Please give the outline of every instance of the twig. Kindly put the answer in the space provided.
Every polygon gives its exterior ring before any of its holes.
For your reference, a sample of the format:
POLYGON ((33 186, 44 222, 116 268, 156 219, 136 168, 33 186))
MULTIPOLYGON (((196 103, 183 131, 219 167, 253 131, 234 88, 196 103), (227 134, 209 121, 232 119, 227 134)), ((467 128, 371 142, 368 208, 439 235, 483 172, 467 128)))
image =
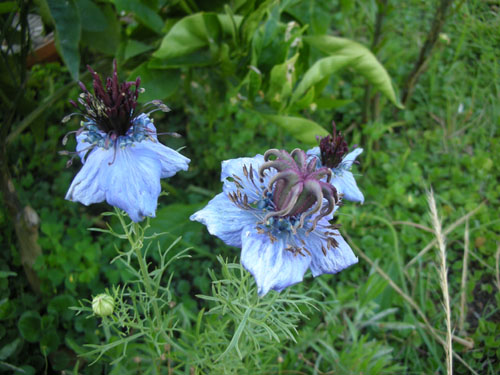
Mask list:
MULTIPOLYGON (((444 230, 444 235, 446 236, 464 222, 474 215, 484 206, 486 201, 483 201, 480 205, 456 221, 444 230)), ((414 258, 409 261, 405 267, 405 270, 415 263, 418 259, 428 252, 431 248, 437 244, 437 240, 433 239, 430 243, 421 250, 414 258)))
POLYGON ((451 317, 450 302, 447 275, 445 238, 442 232, 442 227, 441 222, 438 216, 436 204, 432 188, 428 193, 428 203, 431 215, 432 222, 438 244, 438 250, 440 264, 439 269, 440 282, 443 295, 443 300, 446 318, 446 342, 444 346, 446 357, 446 366, 448 375, 452 375, 453 364, 452 355, 453 351, 452 344, 451 321, 451 317))
POLYGON ((403 89, 402 104, 406 105, 412 94, 414 88, 421 74, 426 68, 431 57, 437 40, 445 22, 447 10, 453 2, 453 0, 441 0, 436 10, 432 25, 425 42, 421 49, 417 60, 413 69, 406 80, 405 88, 403 89))
POLYGON ((500 243, 499 245, 495 256, 496 260, 496 276, 497 286, 500 291, 500 243))
POLYGON ((468 267, 469 243, 469 220, 467 220, 466 223, 464 237, 464 252, 462 273, 461 284, 460 312, 459 321, 459 331, 464 332, 465 313, 466 297, 466 287, 468 267))
MULTIPOLYGON (((373 37, 371 47, 370 49, 376 54, 375 50, 376 50, 380 42, 382 35, 382 24, 386 14, 388 0, 380 0, 378 3, 376 18, 373 37)), ((362 119, 363 124, 367 122, 370 110, 370 104, 374 104, 371 101, 371 85, 366 85, 365 88, 364 102, 363 106, 362 119)), ((372 109, 372 120, 373 118, 373 111, 372 109)))

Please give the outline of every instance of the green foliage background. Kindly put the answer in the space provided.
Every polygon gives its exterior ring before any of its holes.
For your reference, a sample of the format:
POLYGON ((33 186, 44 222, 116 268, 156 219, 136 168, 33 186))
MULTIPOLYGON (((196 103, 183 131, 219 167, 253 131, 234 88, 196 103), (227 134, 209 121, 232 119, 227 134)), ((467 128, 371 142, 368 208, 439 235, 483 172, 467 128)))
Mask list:
MULTIPOLYGON (((40 281, 40 293, 32 292, 24 275, 12 221, 6 209, 0 209, 0 371, 31 374, 67 371, 86 374, 117 373, 255 374, 259 373, 350 374, 445 373, 445 353, 435 334, 444 337, 445 325, 435 247, 419 254, 433 240, 425 193, 432 185, 447 235, 449 277, 454 335, 474 343, 473 349, 454 341, 454 350, 467 364, 454 359, 455 373, 497 374, 500 370, 499 200, 500 100, 500 4, 495 1, 455 1, 449 10, 443 34, 404 109, 398 99, 421 49, 435 12, 433 1, 214 1, 42 0, 30 3, 28 12, 42 16, 45 34, 53 31, 62 62, 36 64, 27 71, 26 91, 15 112, 15 122, 8 139, 8 162, 21 202, 34 208, 41 218, 39 243, 43 252, 34 265, 40 281), (176 348, 165 348, 170 360, 139 343, 130 346, 127 358, 114 365, 122 347, 110 352, 94 365, 84 345, 107 342, 106 332, 96 317, 75 316, 69 306, 134 278, 128 269, 117 262, 109 264, 124 244, 86 228, 118 225, 113 218, 99 215, 109 208, 104 203, 87 207, 63 200, 67 189, 80 165, 65 168, 66 160, 56 152, 74 148, 74 140, 62 147, 63 134, 78 127, 76 120, 63 125, 59 121, 72 110, 67 100, 78 97, 77 78, 89 83, 84 67, 87 63, 104 76, 111 70, 111 60, 116 57, 123 80, 140 76, 146 90, 141 100, 163 99, 174 111, 153 116, 160 131, 181 133, 184 138, 161 141, 192 159, 189 171, 161 182, 168 195, 160 198, 157 218, 151 221, 151 232, 168 232, 158 240, 164 249, 181 236, 171 253, 190 247, 190 259, 178 259, 168 268, 172 275, 168 305, 179 329, 171 334, 181 347, 191 346, 189 355, 176 348), (328 133, 332 119, 351 145, 357 144, 365 149, 355 170, 366 201, 364 205, 345 204, 338 219, 349 238, 375 265, 360 256, 360 263, 337 275, 306 276, 305 281, 280 295, 273 292, 261 302, 257 301, 252 278, 238 267, 239 251, 210 236, 202 225, 189 221, 189 216, 220 191, 220 161, 262 153, 269 148, 307 148, 316 143, 315 136, 328 133), (296 332, 278 334, 278 340, 250 324, 240 331, 240 323, 249 319, 237 309, 238 303, 252 305, 259 322, 259 310, 276 306, 275 318, 296 326, 296 332), (433 336, 414 307, 388 283, 387 276, 417 304, 435 330, 433 336), (466 281, 462 277, 465 247, 468 251, 466 281), (377 16, 383 11, 382 31, 376 32, 377 16), (307 304, 293 306, 297 295, 305 296, 307 304), (464 310, 459 306, 462 291, 466 297, 464 310)), ((6 56, 1 64, 2 126, 17 86, 11 83, 6 67, 15 54, 6 56)), ((22 2, 8 1, 0 5, 4 31, 22 2)), ((155 254, 150 261, 161 262, 155 254)))

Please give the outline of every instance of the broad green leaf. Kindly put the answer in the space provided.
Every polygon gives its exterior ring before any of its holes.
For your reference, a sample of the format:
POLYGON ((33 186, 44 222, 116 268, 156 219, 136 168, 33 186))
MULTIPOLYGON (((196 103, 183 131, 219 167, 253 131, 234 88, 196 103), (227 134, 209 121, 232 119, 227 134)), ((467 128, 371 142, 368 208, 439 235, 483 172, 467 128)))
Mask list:
POLYGON ((171 69, 167 70, 163 69, 152 69, 148 67, 148 62, 144 62, 129 75, 129 80, 135 80, 138 75, 141 79, 141 86, 146 90, 138 98, 139 102, 145 103, 157 99, 162 100, 167 98, 176 92, 180 81, 180 72, 176 69, 171 69))
POLYGON ((315 122, 313 121, 298 117, 294 117, 275 115, 270 115, 260 114, 267 120, 285 129, 296 139, 309 145, 313 145, 317 143, 316 136, 325 136, 329 134, 328 131, 315 122))
POLYGON ((102 31, 91 31, 83 30, 82 35, 82 41, 91 48, 100 52, 110 55, 114 55, 116 52, 120 42, 120 24, 116 16, 116 12, 113 10, 112 6, 108 4, 102 9, 102 13, 105 18, 105 24, 104 22, 105 29, 102 31))
POLYGON ((39 340, 41 333, 42 320, 38 312, 34 311, 25 311, 21 316, 18 322, 18 328, 22 337, 29 342, 35 342, 39 340))
POLYGON ((152 49, 153 47, 149 45, 132 39, 128 39, 126 43, 125 49, 124 52, 124 60, 127 60, 133 57, 141 54, 147 51, 152 49))
POLYGON ((81 26, 80 15, 75 0, 47 0, 51 15, 55 23, 56 32, 59 48, 63 59, 73 79, 78 81, 79 73, 80 57, 78 45, 79 45, 81 34, 81 26))
POLYGON ((359 43, 343 38, 323 35, 313 36, 304 37, 304 41, 314 47, 334 57, 344 57, 350 59, 349 66, 357 73, 365 77, 374 87, 382 92, 394 104, 401 109, 402 105, 398 102, 390 77, 385 69, 370 50, 359 43))
POLYGON ((188 55, 202 48, 216 44, 222 33, 227 36, 232 35, 234 38, 234 27, 239 27, 243 19, 241 16, 237 16, 231 17, 225 14, 205 13, 197 13, 181 19, 172 27, 162 41, 159 49, 154 53, 154 57, 162 59, 170 59, 188 55))
POLYGON ((212 13, 198 13, 183 18, 174 25, 163 39, 159 49, 154 53, 154 57, 162 59, 166 59, 184 56, 215 42, 220 34, 221 26, 217 16, 212 13))
POLYGON ((303 109, 312 107, 313 111, 317 108, 317 104, 313 103, 315 96, 315 86, 312 86, 302 98, 293 103, 292 108, 292 112, 297 112, 303 109))
POLYGON ((344 106, 354 101, 351 99, 337 99, 325 97, 322 97, 315 100, 315 104, 316 104, 318 109, 325 109, 329 110, 338 108, 344 106))
POLYGON ((210 50, 206 47, 201 49, 187 55, 175 57, 174 58, 162 59, 154 58, 149 61, 148 67, 152 69, 169 69, 185 67, 197 67, 211 65, 215 62, 215 60, 210 50))
POLYGON ((287 100, 291 93, 294 82, 295 63, 300 54, 296 53, 293 57, 281 64, 275 65, 272 69, 270 75, 270 83, 267 95, 270 101, 284 102, 287 100))
POLYGON ((105 16, 99 7, 90 0, 76 0, 76 4, 79 10, 80 17, 82 30, 85 30, 95 32, 101 32, 106 30, 107 24, 107 20, 105 16))
POLYGON ((139 22, 153 31, 161 35, 164 24, 163 20, 154 9, 150 8, 149 6, 138 0, 115 0, 115 3, 117 10, 119 13, 123 11, 133 13, 139 22))
POLYGON ((249 99, 253 101, 255 97, 256 96, 257 96, 262 84, 262 74, 256 67, 252 66, 249 67, 249 72, 247 76, 248 86, 248 95, 249 99))
POLYGON ((18 8, 18 6, 16 2, 14 1, 6 1, 2 3, 0 3, 0 14, 8 13, 16 11, 18 8))
POLYGON ((260 5, 258 9, 252 12, 246 17, 243 20, 241 27, 241 33, 242 39, 245 44, 248 44, 253 37, 262 19, 271 6, 278 2, 275 0, 266 0, 260 5))
POLYGON ((353 63, 353 58, 346 56, 330 56, 319 60, 310 67, 306 72, 304 76, 292 95, 292 102, 297 100, 312 86, 346 66, 353 63))
POLYGON ((17 273, 9 271, 0 271, 0 279, 2 278, 6 278, 12 276, 17 276, 17 273))

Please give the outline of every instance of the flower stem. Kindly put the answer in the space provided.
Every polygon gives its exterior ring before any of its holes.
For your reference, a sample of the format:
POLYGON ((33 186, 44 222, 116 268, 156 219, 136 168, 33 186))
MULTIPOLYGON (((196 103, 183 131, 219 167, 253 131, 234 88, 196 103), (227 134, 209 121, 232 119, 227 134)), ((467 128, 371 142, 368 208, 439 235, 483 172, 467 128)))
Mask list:
POLYGON ((153 327, 161 334, 166 343, 170 343, 170 340, 163 327, 163 318, 156 299, 157 295, 152 286, 152 281, 149 274, 145 260, 142 253, 144 234, 144 229, 137 223, 132 223, 132 230, 126 223, 122 213, 119 209, 115 209, 125 234, 138 260, 144 286, 152 304, 154 316, 152 322, 153 327))

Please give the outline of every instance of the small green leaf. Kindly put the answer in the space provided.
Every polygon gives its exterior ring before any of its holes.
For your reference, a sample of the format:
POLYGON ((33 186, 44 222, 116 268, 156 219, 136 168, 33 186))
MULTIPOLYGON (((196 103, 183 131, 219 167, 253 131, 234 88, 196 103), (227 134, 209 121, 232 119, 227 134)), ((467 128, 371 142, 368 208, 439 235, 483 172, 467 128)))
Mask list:
POLYGON ((398 101, 390 77, 385 69, 370 50, 359 43, 343 38, 324 35, 310 36, 304 37, 304 41, 314 47, 334 57, 343 57, 349 59, 349 67, 359 74, 364 76, 371 84, 389 98, 389 100, 399 108, 403 108, 398 101))
POLYGON ((161 35, 164 24, 163 20, 156 11, 140 1, 134 0, 115 0, 115 4, 118 12, 119 13, 123 11, 133 13, 140 23, 157 33, 161 35))
POLYGON ((75 0, 47 0, 51 15, 55 23, 56 35, 61 53, 63 59, 73 79, 78 81, 79 73, 80 57, 78 45, 79 45, 81 34, 81 26, 80 15, 75 0))
POLYGON ((0 350, 0 360, 4 360, 8 358, 22 345, 22 341, 21 338, 16 338, 16 339, 9 343, 3 346, 0 350))
POLYGON ((296 139, 309 145, 313 145, 317 143, 316 138, 318 136, 325 136, 329 134, 328 131, 315 122, 313 121, 298 117, 292 117, 276 115, 270 115, 260 114, 266 119, 273 123, 274 123, 288 131, 296 139))
POLYGON ((46 355, 56 350, 59 346, 61 342, 56 330, 54 329, 49 329, 51 330, 44 331, 42 337, 40 341, 40 346, 41 352, 45 355, 46 355))
POLYGON ((47 311, 52 314, 62 317, 62 319, 69 321, 75 315, 74 311, 70 310, 70 307, 76 305, 76 301, 74 297, 70 295, 60 295, 53 298, 48 304, 47 311))
POLYGON ((22 337, 29 342, 35 342, 39 340, 41 333, 41 329, 42 321, 40 316, 38 312, 34 311, 25 311, 21 316, 18 322, 18 328, 22 337))
POLYGON ((163 100, 167 98, 176 92, 180 82, 180 71, 176 69, 152 69, 148 67, 148 62, 145 62, 129 74, 129 80, 134 80, 138 75, 141 79, 141 86, 146 90, 138 98, 139 102, 145 103, 156 99, 163 100))

